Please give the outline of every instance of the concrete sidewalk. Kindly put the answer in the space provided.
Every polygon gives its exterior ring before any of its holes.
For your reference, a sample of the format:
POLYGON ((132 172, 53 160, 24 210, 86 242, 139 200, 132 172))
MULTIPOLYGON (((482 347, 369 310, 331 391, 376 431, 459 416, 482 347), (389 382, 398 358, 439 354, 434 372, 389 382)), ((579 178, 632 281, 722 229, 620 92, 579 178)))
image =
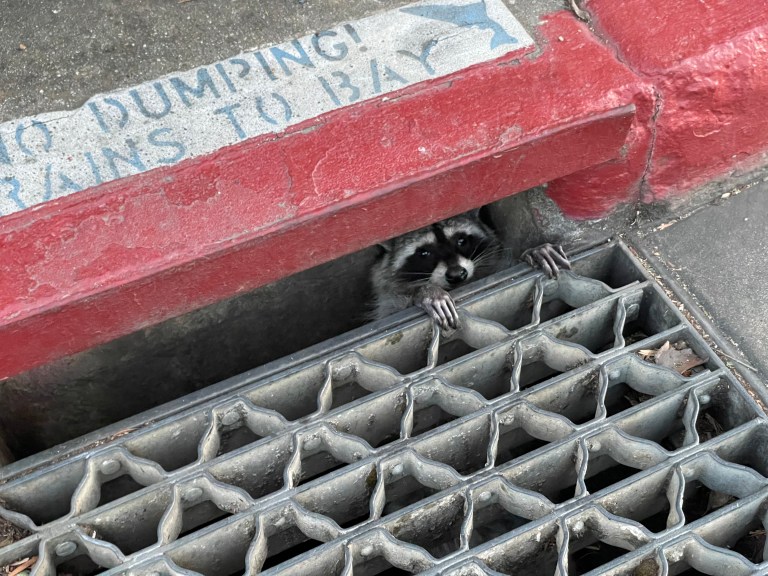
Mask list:
POLYGON ((276 43, 376 11, 404 4, 409 0, 389 1, 385 7, 379 0, 304 0, 251 2, 242 0, 138 0, 130 2, 111 0, 92 2, 85 0, 12 0, 3 4, 3 16, 0 20, 0 70, 3 80, 0 89, 0 122, 51 111, 75 109, 95 94, 135 85, 164 75, 221 60, 249 48, 276 43))
POLYGON ((647 251, 653 264, 670 276, 680 291, 688 293, 715 327, 745 355, 733 367, 756 374, 764 381, 768 375, 768 308, 765 304, 766 280, 768 276, 768 218, 768 178, 762 176, 752 184, 739 189, 676 219, 659 225, 635 242, 647 251), (755 369, 746 368, 744 362, 755 369))

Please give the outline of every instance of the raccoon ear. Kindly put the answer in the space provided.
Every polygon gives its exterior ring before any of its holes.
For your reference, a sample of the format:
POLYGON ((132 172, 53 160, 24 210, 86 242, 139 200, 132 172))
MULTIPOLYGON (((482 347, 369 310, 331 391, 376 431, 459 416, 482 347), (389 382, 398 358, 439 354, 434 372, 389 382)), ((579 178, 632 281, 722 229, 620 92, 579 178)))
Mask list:
POLYGON ((392 251, 393 247, 393 244, 391 240, 376 244, 380 254, 388 253, 392 251))

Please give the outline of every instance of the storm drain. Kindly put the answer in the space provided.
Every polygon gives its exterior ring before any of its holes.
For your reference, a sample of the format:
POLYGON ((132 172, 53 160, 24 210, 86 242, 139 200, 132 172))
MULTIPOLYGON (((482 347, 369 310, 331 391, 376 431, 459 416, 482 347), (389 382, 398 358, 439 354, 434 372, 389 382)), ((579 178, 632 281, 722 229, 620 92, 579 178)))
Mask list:
POLYGON ((576 256, 573 270, 554 281, 520 266, 458 293, 463 327, 452 335, 441 335, 423 315, 412 312, 358 330, 173 403, 89 438, 90 448, 66 445, 0 470, 0 512, 4 531, 16 534, 16 541, 0 549, 0 567, 36 556, 32 575, 81 574, 225 575, 242 573, 293 576, 404 574, 636 575, 675 574, 742 575, 767 572, 764 531, 768 525, 768 424, 766 416, 621 244, 611 243, 576 256), (648 354, 667 343, 684 344, 706 363, 697 368, 678 371, 650 362, 648 354))

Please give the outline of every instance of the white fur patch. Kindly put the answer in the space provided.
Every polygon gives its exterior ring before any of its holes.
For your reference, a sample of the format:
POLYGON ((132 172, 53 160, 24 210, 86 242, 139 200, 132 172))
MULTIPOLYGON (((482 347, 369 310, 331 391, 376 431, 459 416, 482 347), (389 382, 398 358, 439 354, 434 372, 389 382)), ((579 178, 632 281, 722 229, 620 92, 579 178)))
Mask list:
POLYGON ((487 235, 479 225, 472 221, 466 221, 454 222, 448 221, 443 226, 443 230, 447 238, 451 238, 455 235, 459 233, 481 237, 485 237, 487 235))
POLYGON ((441 261, 434 269, 430 278, 430 283, 431 283, 447 290, 450 286, 445 276, 447 269, 447 265, 441 261))

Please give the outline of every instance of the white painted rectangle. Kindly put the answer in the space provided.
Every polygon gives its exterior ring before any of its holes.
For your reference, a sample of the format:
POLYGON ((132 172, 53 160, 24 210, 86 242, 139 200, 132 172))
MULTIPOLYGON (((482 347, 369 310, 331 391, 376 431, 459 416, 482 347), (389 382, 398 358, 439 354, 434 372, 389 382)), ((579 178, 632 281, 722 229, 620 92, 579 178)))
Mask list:
POLYGON ((427 0, 351 22, 276 46, 251 50, 220 62, 168 76, 132 88, 95 96, 78 110, 49 113, 0 124, 0 216, 105 182, 197 156, 257 135, 274 132, 340 107, 380 96, 415 83, 450 74, 468 66, 493 59, 534 44, 531 38, 501 0, 427 0))

